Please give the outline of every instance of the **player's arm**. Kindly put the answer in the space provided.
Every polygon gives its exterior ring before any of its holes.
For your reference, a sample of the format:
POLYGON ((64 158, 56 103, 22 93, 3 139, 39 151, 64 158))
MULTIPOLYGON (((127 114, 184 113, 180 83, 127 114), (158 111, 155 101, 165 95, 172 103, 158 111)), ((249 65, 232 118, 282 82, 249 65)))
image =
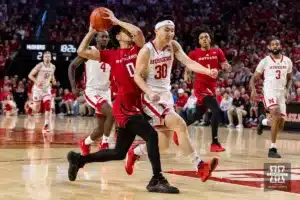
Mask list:
POLYGON ((181 46, 177 41, 173 40, 172 43, 174 49, 175 57, 183 64, 188 68, 193 71, 197 73, 200 73, 205 74, 209 76, 217 76, 217 74, 212 74, 213 70, 211 70, 207 68, 204 67, 195 61, 191 59, 186 55, 181 46))
POLYGON ((52 85, 56 85, 55 72, 56 68, 54 65, 54 70, 52 75, 51 80, 52 85))
POLYGON ((255 84, 259 79, 264 71, 265 61, 265 59, 264 59, 260 61, 256 69, 249 82, 249 86, 251 90, 251 98, 254 100, 255 99, 257 94, 256 93, 256 89, 255 84))
POLYGON ((134 25, 120 20, 116 18, 114 14, 111 10, 107 9, 105 9, 105 13, 109 16, 102 18, 109 19, 110 19, 114 25, 118 25, 125 29, 130 33, 133 35, 135 44, 139 47, 143 47, 145 43, 145 38, 141 29, 138 27, 134 25))
POLYGON ((41 63, 40 63, 36 65, 31 71, 28 76, 28 78, 32 81, 34 82, 32 83, 36 83, 36 76, 40 70, 41 66, 41 63))
POLYGON ((218 57, 220 64, 220 65, 222 69, 228 71, 226 72, 230 72, 232 69, 231 65, 230 65, 225 57, 225 56, 222 50, 219 48, 218 51, 218 57))
POLYGON ((80 44, 78 48, 77 53, 80 57, 87 59, 94 60, 99 60, 100 62, 100 54, 98 50, 97 49, 93 49, 89 47, 89 45, 91 41, 96 33, 96 31, 90 25, 89 31, 85 36, 84 38, 80 44))
POLYGON ((152 91, 147 85, 145 81, 146 76, 147 78, 147 73, 148 65, 150 57, 150 53, 148 49, 149 48, 143 47, 139 52, 137 57, 136 64, 135 72, 134 76, 134 80, 136 83, 144 93, 150 96, 151 96, 152 91))
POLYGON ((77 56, 70 64, 68 68, 68 76, 72 90, 72 91, 75 95, 76 91, 76 87, 75 74, 76 69, 84 62, 85 62, 85 59, 79 56, 77 56))

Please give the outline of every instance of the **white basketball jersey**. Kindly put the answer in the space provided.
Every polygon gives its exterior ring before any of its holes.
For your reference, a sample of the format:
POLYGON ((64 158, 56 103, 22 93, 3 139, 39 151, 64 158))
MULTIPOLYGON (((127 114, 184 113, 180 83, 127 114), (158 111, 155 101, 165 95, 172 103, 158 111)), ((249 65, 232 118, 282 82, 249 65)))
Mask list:
MULTIPOLYGON (((110 76, 111 68, 109 64, 93 60, 89 60, 85 62, 85 77, 86 89, 102 90, 106 90, 109 89, 110 85, 110 76)), ((97 48, 93 46, 91 48, 95 49, 97 48)))
POLYGON ((55 67, 51 62, 49 67, 47 67, 44 63, 40 63, 41 67, 38 73, 37 77, 37 81, 38 83, 42 83, 42 88, 46 88, 50 87, 50 82, 52 78, 53 74, 54 76, 55 67))
POLYGON ((287 74, 292 72, 293 65, 291 60, 287 57, 283 56, 279 59, 275 59, 270 56, 266 56, 265 58, 261 60, 256 69, 256 71, 260 73, 264 73, 264 91, 269 90, 285 90, 287 82, 287 74))
POLYGON ((152 42, 148 42, 146 45, 150 52, 150 57, 148 67, 148 75, 146 81, 146 82, 148 86, 149 87, 155 91, 169 91, 171 88, 171 73, 174 57, 174 51, 172 45, 173 44, 168 44, 163 50, 159 51, 157 51, 152 42))

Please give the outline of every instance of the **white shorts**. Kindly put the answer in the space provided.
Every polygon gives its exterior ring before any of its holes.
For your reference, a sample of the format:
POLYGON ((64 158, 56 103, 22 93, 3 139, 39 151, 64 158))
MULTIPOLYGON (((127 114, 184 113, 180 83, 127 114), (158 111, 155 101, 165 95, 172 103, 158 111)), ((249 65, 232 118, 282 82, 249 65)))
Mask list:
POLYGON ((267 90, 265 91, 264 92, 264 100, 265 108, 268 110, 273 107, 276 106, 278 106, 282 115, 286 116, 286 102, 285 91, 271 90, 267 90))
POLYGON ((167 92, 160 92, 160 101, 157 103, 156 104, 152 103, 148 96, 146 94, 142 94, 142 105, 144 113, 150 117, 151 119, 150 124, 153 126, 160 126, 164 125, 164 116, 172 112, 175 112, 174 105, 174 101, 172 93, 169 91, 165 91, 167 92))
POLYGON ((96 90, 88 89, 84 91, 84 96, 86 101, 91 107, 95 109, 96 114, 98 114, 102 115, 102 113, 100 111, 102 105, 107 102, 110 105, 112 105, 111 100, 111 92, 108 88, 108 90, 96 90))
POLYGON ((48 100, 51 100, 52 97, 51 92, 51 87, 45 88, 39 88, 35 86, 33 86, 32 91, 32 98, 34 102, 44 101, 42 102, 44 102, 48 100))

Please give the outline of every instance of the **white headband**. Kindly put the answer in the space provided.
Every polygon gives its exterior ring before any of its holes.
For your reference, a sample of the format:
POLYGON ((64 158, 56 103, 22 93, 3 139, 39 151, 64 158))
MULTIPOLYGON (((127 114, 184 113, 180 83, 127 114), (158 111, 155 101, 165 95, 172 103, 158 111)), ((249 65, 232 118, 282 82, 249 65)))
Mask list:
POLYGON ((160 22, 155 25, 155 29, 159 29, 160 27, 168 25, 176 27, 175 26, 175 25, 173 21, 169 20, 165 20, 160 22))

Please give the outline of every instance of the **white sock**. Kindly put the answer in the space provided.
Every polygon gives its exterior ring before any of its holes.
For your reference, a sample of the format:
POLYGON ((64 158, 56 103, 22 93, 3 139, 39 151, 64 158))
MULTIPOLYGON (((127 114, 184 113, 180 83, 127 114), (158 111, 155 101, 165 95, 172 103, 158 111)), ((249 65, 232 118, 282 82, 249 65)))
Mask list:
POLYGON ((268 119, 266 118, 262 120, 262 124, 265 126, 268 126, 268 119))
POLYGON ((138 145, 134 150, 134 154, 138 156, 142 156, 148 153, 147 152, 146 144, 140 144, 142 145, 138 145))
POLYGON ((276 143, 271 143, 271 148, 276 148, 276 143))
POLYGON ((85 140, 85 142, 84 140, 85 145, 89 145, 93 143, 94 142, 89 135, 85 140))
POLYGON ((103 135, 102 139, 102 143, 108 143, 109 139, 109 137, 108 137, 104 135, 103 135))
POLYGON ((193 164, 197 171, 199 163, 199 162, 203 161, 201 160, 199 154, 197 152, 193 152, 193 153, 187 156, 191 159, 193 164))
POLYGON ((49 121, 50 120, 46 119, 44 124, 47 125, 49 125, 49 121))

